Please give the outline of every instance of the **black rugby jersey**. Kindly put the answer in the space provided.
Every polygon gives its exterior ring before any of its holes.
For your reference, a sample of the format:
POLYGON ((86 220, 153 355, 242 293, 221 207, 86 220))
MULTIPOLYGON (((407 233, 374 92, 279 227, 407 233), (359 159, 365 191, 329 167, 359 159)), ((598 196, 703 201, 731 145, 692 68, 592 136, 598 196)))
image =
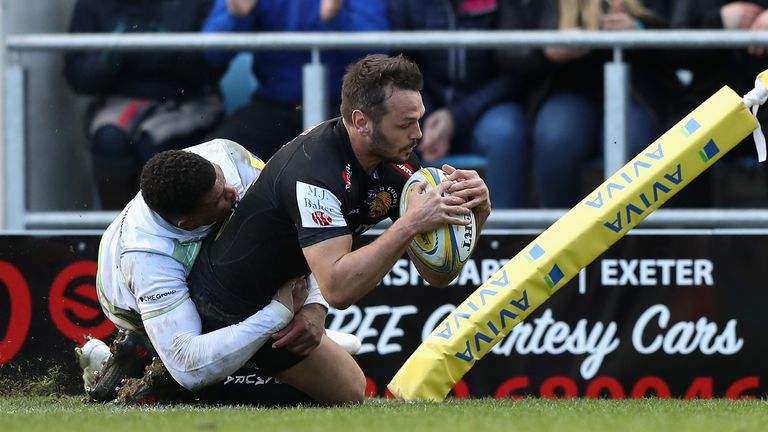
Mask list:
POLYGON ((309 274, 309 269, 301 248, 339 236, 361 234, 385 218, 396 220, 399 216, 400 195, 407 178, 420 167, 420 160, 414 153, 405 164, 383 163, 369 176, 359 164, 353 152, 349 137, 340 117, 325 122, 298 137, 283 147, 268 161, 259 178, 241 199, 235 212, 219 233, 206 240, 190 277, 190 283, 214 283, 236 302, 266 304, 277 289, 290 278, 309 274))

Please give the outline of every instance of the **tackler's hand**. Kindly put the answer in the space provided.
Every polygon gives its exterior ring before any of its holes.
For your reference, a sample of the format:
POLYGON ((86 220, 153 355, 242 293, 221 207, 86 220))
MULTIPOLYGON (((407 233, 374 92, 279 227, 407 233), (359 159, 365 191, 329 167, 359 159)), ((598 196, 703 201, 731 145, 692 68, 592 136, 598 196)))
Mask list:
POLYGON ((274 341, 272 347, 277 348, 285 347, 288 350, 300 355, 309 355, 319 344, 325 331, 325 320, 327 311, 324 306, 317 304, 308 304, 301 308, 296 314, 291 322, 285 327, 272 335, 274 341))

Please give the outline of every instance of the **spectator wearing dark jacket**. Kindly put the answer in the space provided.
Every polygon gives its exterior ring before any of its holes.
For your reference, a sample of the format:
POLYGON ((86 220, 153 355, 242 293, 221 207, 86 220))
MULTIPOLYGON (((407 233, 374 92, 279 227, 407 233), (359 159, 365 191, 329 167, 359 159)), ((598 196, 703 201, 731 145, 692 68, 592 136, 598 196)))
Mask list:
MULTIPOLYGON (((541 206, 551 208, 571 208, 582 196, 580 175, 586 163, 602 154, 603 130, 603 66, 611 57, 611 51, 584 48, 549 46, 544 49, 510 48, 499 52, 506 70, 530 76, 530 108, 533 120, 532 139, 533 175, 541 206)), ((595 30, 641 30, 645 28, 660 28, 666 26, 669 2, 661 0, 649 0, 641 4, 638 0, 535 0, 500 0, 502 5, 501 25, 503 29, 576 31, 580 29, 595 30)), ((641 50, 626 51, 625 59, 631 66, 631 95, 628 111, 628 141, 627 156, 631 158, 659 137, 670 99, 674 98, 679 84, 672 68, 658 61, 658 53, 641 50)))
MULTIPOLYGON (((218 93, 218 80, 224 70, 208 65, 201 52, 163 52, 87 51, 68 53, 65 58, 65 76, 71 88, 77 93, 95 97, 87 118, 96 182, 102 207, 108 209, 121 209, 136 194, 140 169, 151 156, 163 150, 186 147, 198 143, 220 118, 224 108, 218 93)), ((72 15, 69 31, 73 33, 198 32, 211 7, 211 0, 78 0, 72 15)))
MULTIPOLYGON (((690 72, 690 79, 682 96, 673 100, 674 110, 667 123, 673 124, 707 99, 724 85, 728 85, 738 93, 744 94, 753 88, 755 77, 766 68, 767 57, 760 47, 727 49, 721 48, 682 50, 676 50, 675 66, 690 72)), ((768 26, 768 0, 749 1, 699 0, 675 0, 670 26, 677 29, 745 30, 765 30, 768 26)), ((714 204, 723 205, 727 202, 715 202, 713 173, 706 171, 696 181, 684 190, 671 203, 691 207, 708 207, 714 204)), ((727 162, 754 155, 754 144, 740 145, 724 156, 723 161, 727 162)), ((760 122, 764 124, 768 117, 764 109, 758 113, 760 122)))
MULTIPOLYGON (((766 69, 768 57, 763 47, 754 48, 693 50, 680 51, 678 66, 691 72, 691 80, 686 89, 684 98, 676 105, 677 113, 683 115, 703 102, 724 85, 728 85, 738 92, 745 93, 753 88, 756 75, 766 69)), ((759 30, 768 30, 768 0, 751 1, 695 0, 677 0, 671 22, 672 27, 680 29, 759 30)))
MULTIPOLYGON (((449 49, 417 50, 404 53, 418 64, 424 76, 425 83, 422 95, 426 109, 423 125, 423 136, 419 149, 424 162, 431 162, 453 153, 470 153, 486 156, 485 176, 495 208, 524 207, 528 201, 528 182, 527 131, 522 104, 514 100, 515 91, 523 84, 511 75, 499 73, 493 51, 454 47, 449 49)), ((497 27, 497 0, 388 0, 392 30, 492 30, 497 27)))

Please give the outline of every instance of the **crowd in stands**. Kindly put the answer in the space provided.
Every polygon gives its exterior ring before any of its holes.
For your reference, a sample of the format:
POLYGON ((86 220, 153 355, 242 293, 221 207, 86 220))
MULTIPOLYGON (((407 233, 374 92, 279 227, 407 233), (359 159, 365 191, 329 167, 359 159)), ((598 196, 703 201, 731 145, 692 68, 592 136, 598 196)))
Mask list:
MULTIPOLYGON (((447 156, 469 154, 483 157, 482 173, 490 188, 494 208, 570 208, 598 184, 585 185, 581 178, 585 167, 601 159, 603 146, 603 66, 611 57, 611 50, 556 46, 540 48, 469 49, 459 46, 446 49, 410 50, 402 53, 419 64, 426 82, 422 94, 427 113, 421 121, 423 136, 418 152, 426 164, 440 164, 447 156)), ((137 190, 137 174, 145 161, 159 151, 190 146, 214 137, 233 139, 264 160, 302 131, 302 67, 311 61, 309 51, 264 50, 252 53, 252 72, 258 84, 248 103, 227 116, 218 85, 236 52, 99 52, 73 52, 66 55, 65 76, 73 91, 93 98, 84 120, 102 209, 121 209, 137 190)), ((768 26, 768 1, 683 0, 139 0, 78 0, 71 19, 70 32, 236 32, 477 30, 642 31, 646 29, 682 29, 765 30, 768 26)), ((627 123, 627 157, 635 155, 724 84, 744 93, 751 88, 756 75, 766 68, 766 47, 742 49, 681 50, 625 50, 625 61, 632 68, 627 123), (688 82, 679 80, 678 70, 690 71, 688 82)), ((329 113, 333 118, 339 114, 340 86, 345 66, 367 52, 351 50, 323 50, 320 57, 328 72, 329 113)), ((704 207, 710 205, 710 179, 705 177, 680 200, 681 205, 704 207)), ((736 151, 750 151, 742 144, 736 151)))

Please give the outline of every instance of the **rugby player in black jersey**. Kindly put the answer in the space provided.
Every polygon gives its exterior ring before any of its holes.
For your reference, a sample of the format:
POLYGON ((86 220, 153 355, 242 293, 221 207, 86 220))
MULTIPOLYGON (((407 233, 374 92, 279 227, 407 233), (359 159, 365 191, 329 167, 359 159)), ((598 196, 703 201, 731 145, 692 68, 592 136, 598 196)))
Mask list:
MULTIPOLYGON (((230 219, 204 242, 188 280, 191 295, 202 317, 205 332, 235 323, 268 304, 277 288, 291 278, 312 273, 327 301, 336 308, 345 308, 372 290, 406 250, 414 236, 447 223, 466 224, 461 216, 473 210, 480 230, 491 211, 488 188, 476 171, 459 170, 443 165, 449 179, 425 194, 423 187, 414 191, 405 214, 399 215, 400 193, 408 177, 421 166, 414 150, 422 135, 419 122, 425 111, 420 92, 424 82, 416 64, 400 56, 371 55, 349 66, 342 87, 341 117, 325 121, 283 146, 266 165, 261 175, 242 198, 230 219), (370 244, 352 251, 352 239, 387 217, 395 222, 370 244)), ((304 333, 324 330, 325 309, 307 322, 282 330, 272 345, 265 345, 254 358, 265 373, 272 374, 322 403, 346 403, 363 399, 366 379, 352 357, 323 335, 316 348, 297 350, 284 347, 299 345, 304 333)), ((431 285, 444 286, 451 282, 446 275, 431 271, 417 264, 419 272, 431 285)))

